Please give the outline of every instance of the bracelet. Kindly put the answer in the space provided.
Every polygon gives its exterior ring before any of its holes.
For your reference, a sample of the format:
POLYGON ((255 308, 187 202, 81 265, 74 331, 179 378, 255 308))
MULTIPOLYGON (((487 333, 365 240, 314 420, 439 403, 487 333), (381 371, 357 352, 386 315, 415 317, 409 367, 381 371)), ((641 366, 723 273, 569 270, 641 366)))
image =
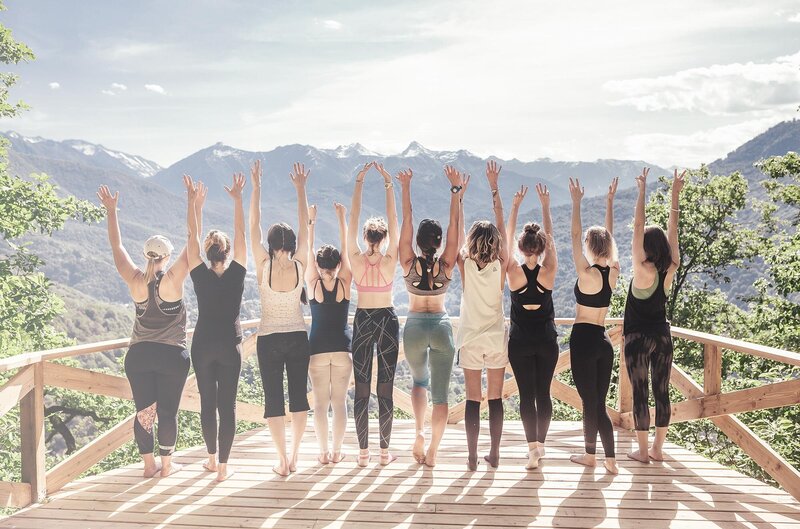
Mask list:
POLYGON ((309 219, 308 221, 308 225, 310 226, 315 224, 315 219, 309 219))
POLYGON ((679 209, 677 208, 669 208, 672 210, 670 211, 679 212, 679 209))
POLYGON ((355 182, 358 183, 363 183, 364 181, 364 179, 356 179, 355 182))
POLYGON ((499 191, 499 189, 497 188, 493 189, 491 189, 491 193, 492 195, 496 195, 499 191))
POLYGON ((391 189, 393 187, 393 183, 390 181, 384 183, 385 189, 391 189))

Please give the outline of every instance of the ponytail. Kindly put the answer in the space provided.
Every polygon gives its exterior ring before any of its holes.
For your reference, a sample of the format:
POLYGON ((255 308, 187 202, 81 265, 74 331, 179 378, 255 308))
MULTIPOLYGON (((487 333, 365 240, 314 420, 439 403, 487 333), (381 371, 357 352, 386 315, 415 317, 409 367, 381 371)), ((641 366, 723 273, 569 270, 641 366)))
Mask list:
POLYGON ((144 275, 145 281, 147 285, 154 280, 156 276, 155 267, 156 259, 152 258, 147 258, 147 264, 144 275))

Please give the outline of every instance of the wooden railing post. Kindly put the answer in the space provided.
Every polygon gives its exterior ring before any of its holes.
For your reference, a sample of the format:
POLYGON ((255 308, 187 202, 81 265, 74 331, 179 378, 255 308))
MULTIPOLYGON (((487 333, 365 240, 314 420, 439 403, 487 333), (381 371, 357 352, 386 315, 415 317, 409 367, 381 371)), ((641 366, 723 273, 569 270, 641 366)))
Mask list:
POLYGON ((707 343, 704 346, 704 391, 705 395, 715 395, 721 392, 721 352, 719 346, 707 343))
POLYGON ((31 490, 31 502, 35 503, 43 500, 46 494, 45 439, 44 416, 44 363, 40 361, 33 365, 34 387, 20 402, 21 463, 21 476, 23 482, 30 484, 31 490))

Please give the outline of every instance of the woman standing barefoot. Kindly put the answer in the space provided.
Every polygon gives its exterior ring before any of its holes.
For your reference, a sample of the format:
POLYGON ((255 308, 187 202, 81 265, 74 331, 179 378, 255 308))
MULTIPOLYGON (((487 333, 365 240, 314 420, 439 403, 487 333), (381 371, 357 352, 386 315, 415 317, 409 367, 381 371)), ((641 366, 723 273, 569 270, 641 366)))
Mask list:
POLYGON ((398 259, 399 230, 391 175, 379 164, 373 162, 365 165, 356 178, 348 231, 348 248, 355 285, 358 293, 358 304, 354 319, 353 342, 353 366, 355 381, 354 416, 360 450, 358 458, 358 466, 366 466, 370 460, 369 439, 368 408, 371 390, 373 354, 376 354, 378 363, 376 392, 378 400, 381 456, 380 463, 385 466, 396 458, 389 452, 393 415, 393 384, 398 355, 399 335, 399 326, 392 299, 392 288, 395 269, 398 259), (358 229, 364 178, 369 169, 374 166, 383 176, 386 195, 386 210, 388 221, 382 218, 369 218, 363 226, 363 237, 368 249, 362 251, 359 245, 358 229), (388 239, 388 245, 382 253, 381 248, 388 239))
POLYGON ((310 337, 310 360, 309 369, 314 399, 314 424, 320 451, 318 460, 323 464, 340 462, 344 457, 341 451, 347 420, 346 397, 352 370, 348 324, 348 315, 352 274, 347 249, 347 238, 346 209, 342 204, 334 203, 339 228, 341 252, 331 245, 325 245, 315 252, 314 247, 317 207, 312 205, 309 209, 309 255, 305 278, 310 294, 310 306, 312 318, 310 337), (329 452, 328 435, 329 430, 328 409, 332 407, 332 441, 333 449, 329 452))
POLYGON ((185 247, 172 266, 167 267, 173 248, 169 240, 161 235, 154 235, 145 242, 143 252, 148 261, 144 272, 137 267, 122 244, 117 214, 119 192, 112 195, 107 186, 101 186, 97 194, 107 213, 109 240, 118 272, 127 285, 135 305, 135 319, 129 348, 124 361, 125 372, 130 384, 137 412, 134 424, 134 436, 144 463, 144 477, 149 478, 159 473, 163 478, 181 469, 181 465, 170 461, 177 440, 179 403, 190 365, 189 353, 186 349, 186 310, 183 300, 183 283, 189 273, 185 247), (155 462, 153 428, 157 416, 160 463, 155 462))
POLYGON ((267 237, 268 248, 264 249, 260 221, 261 162, 256 162, 252 171, 253 190, 250 207, 250 229, 261 299, 261 320, 258 332, 257 354, 265 397, 265 413, 272 439, 278 453, 278 462, 272 470, 283 477, 295 471, 300 445, 305 429, 309 407, 307 389, 309 358, 309 345, 301 305, 305 301, 303 276, 308 257, 308 207, 305 187, 309 173, 301 163, 295 163, 290 177, 296 189, 298 204, 298 236, 285 222, 270 226, 267 237), (284 387, 284 368, 288 378, 289 409, 292 414, 292 447, 289 453, 286 448, 284 387))
POLYGON ((633 414, 639 449, 629 454, 629 458, 648 464, 650 459, 661 461, 663 457, 662 450, 671 416, 671 407, 669 399, 669 384, 673 354, 670 326, 666 316, 667 297, 675 272, 680 265, 678 234, 679 206, 679 195, 684 183, 685 171, 680 174, 675 169, 671 192, 671 207, 669 215, 667 233, 657 226, 645 226, 645 207, 646 179, 650 169, 645 168, 636 179, 638 194, 635 211, 632 245, 633 276, 627 296, 624 317, 624 351, 626 366, 633 392, 633 414), (652 448, 648 449, 648 435, 650 426, 648 372, 652 372, 652 382, 656 416, 655 425, 655 438, 652 448))
POLYGON ((416 254, 413 244, 414 237, 410 186, 412 177, 412 171, 401 171, 397 178, 401 181, 403 221, 400 234, 399 256, 409 297, 409 311, 403 333, 404 350, 413 378, 411 397, 415 416, 416 434, 413 450, 415 461, 434 467, 436 455, 447 421, 449 386, 455 352, 451 325, 443 302, 457 261, 459 230, 459 204, 464 182, 460 173, 450 166, 445 166, 445 173, 451 185, 450 214, 446 245, 440 258, 437 253, 442 244, 442 227, 438 221, 427 219, 421 220, 415 241, 421 255, 416 254), (427 389, 429 385, 431 390, 433 404, 432 419, 432 437, 427 452, 425 451, 424 425, 427 408, 427 389))
MULTIPOLYGON (((505 320, 503 310, 503 293, 508 255, 503 210, 499 192, 498 181, 501 168, 492 160, 487 165, 486 174, 491 192, 496 225, 484 220, 475 222, 465 237, 466 243, 459 254, 458 263, 463 285, 459 324, 456 334, 456 347, 458 351, 458 364, 464 371, 467 398, 465 412, 465 425, 468 449, 468 469, 477 470, 477 447, 480 428, 480 402, 482 398, 482 371, 485 366, 487 373, 487 394, 489 409, 491 452, 484 458, 493 468, 499 465, 499 447, 502 434, 503 418, 502 388, 508 359, 505 341, 505 320)), ((463 216, 463 201, 460 209, 463 216)))
MULTIPOLYGON (((508 259, 508 282, 511 300, 511 323, 508 347, 509 359, 519 388, 520 398, 520 412, 529 448, 529 458, 525 469, 535 469, 544 455, 546 438, 552 415, 552 404, 550 388, 559 353, 554 317, 552 294, 558 263, 552 232, 552 223, 549 204, 550 196, 546 186, 537 183, 536 189, 543 209, 543 228, 535 222, 528 222, 517 239, 517 247, 524 257, 524 263, 520 265, 516 259, 508 259)), ((514 240, 519 208, 528 188, 523 187, 515 195, 509 220, 507 241, 514 240)))
POLYGON ((588 228, 583 238, 580 209, 584 191, 579 181, 570 179, 569 187, 572 200, 572 252, 578 277, 574 289, 576 300, 576 315, 570 338, 570 357, 572 374, 583 404, 583 422, 585 442, 585 454, 570 456, 573 462, 592 467, 596 465, 596 443, 598 431, 602 441, 605 454, 604 466, 610 474, 618 474, 615 454, 613 426, 606 410, 606 399, 612 372, 614 356, 613 347, 605 329, 605 319, 619 275, 617 248, 613 236, 613 199, 617 188, 618 178, 613 179, 608 191, 605 221, 605 227, 595 226, 588 228))

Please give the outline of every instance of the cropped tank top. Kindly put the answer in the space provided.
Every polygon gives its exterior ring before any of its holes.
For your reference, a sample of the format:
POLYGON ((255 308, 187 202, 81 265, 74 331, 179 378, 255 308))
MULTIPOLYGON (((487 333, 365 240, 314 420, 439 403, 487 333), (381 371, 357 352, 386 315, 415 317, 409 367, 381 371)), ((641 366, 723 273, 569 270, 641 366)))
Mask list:
POLYGON ((141 342, 155 342, 185 348, 187 343, 186 334, 186 307, 182 300, 171 302, 162 300, 159 295, 159 288, 164 272, 158 272, 154 280, 148 283, 148 297, 146 301, 134 303, 136 311, 130 345, 141 342))
POLYGON ((442 266, 441 261, 437 260, 429 270, 427 260, 422 257, 416 257, 414 262, 410 268, 408 273, 404 278, 408 292, 415 295, 422 296, 432 296, 444 294, 448 289, 451 279, 447 277, 442 266), (438 271, 436 275, 430 278, 433 268, 438 265, 438 271), (417 271, 417 263, 420 267, 421 273, 417 271))
POLYGON ((609 278, 611 268, 608 266, 602 266, 595 264, 591 266, 596 269, 601 273, 602 279, 602 287, 600 291, 594 294, 586 294, 580 291, 577 279, 574 288, 574 293, 577 303, 580 305, 593 308, 606 308, 610 306, 612 294, 609 278))
POLYGON ((557 334, 554 322, 555 313, 552 298, 552 290, 544 287, 537 280, 542 266, 537 264, 532 271, 524 263, 521 267, 525 274, 528 283, 521 288, 511 291, 510 295, 511 301, 511 313, 510 318, 511 324, 509 337, 514 338, 528 338, 541 337, 542 333, 551 338, 555 338, 557 334), (525 305, 539 305, 538 309, 526 309, 525 305))
POLYGON ((639 299, 633 295, 633 280, 630 284, 625 307, 623 328, 625 334, 637 333, 654 334, 670 334, 670 325, 666 315, 666 307, 667 297, 663 287, 667 272, 658 272, 656 280, 657 284, 654 292, 647 299, 639 299))
POLYGON ((336 278, 332 292, 325 289, 322 279, 317 279, 323 295, 323 300, 318 302, 312 292, 309 300, 309 304, 312 317, 311 328, 309 335, 310 354, 330 352, 350 352, 350 335, 348 323, 349 300, 344 297, 337 302, 338 289, 342 279, 336 278))
POLYGON ((363 255, 365 267, 362 277, 358 281, 354 281, 357 291, 360 293, 375 292, 373 293, 392 292, 393 284, 393 277, 387 280, 382 273, 381 268, 381 264, 382 256, 378 259, 377 263, 371 263, 367 255, 363 255), (371 285, 365 284, 371 280, 376 284, 371 285))
POLYGON ((301 264, 293 259, 297 280, 295 288, 284 292, 273 290, 271 286, 272 266, 272 259, 264 270, 264 275, 268 272, 269 276, 262 279, 260 287, 261 313, 261 319, 257 335, 302 331, 306 331, 301 305, 303 288, 301 264))

